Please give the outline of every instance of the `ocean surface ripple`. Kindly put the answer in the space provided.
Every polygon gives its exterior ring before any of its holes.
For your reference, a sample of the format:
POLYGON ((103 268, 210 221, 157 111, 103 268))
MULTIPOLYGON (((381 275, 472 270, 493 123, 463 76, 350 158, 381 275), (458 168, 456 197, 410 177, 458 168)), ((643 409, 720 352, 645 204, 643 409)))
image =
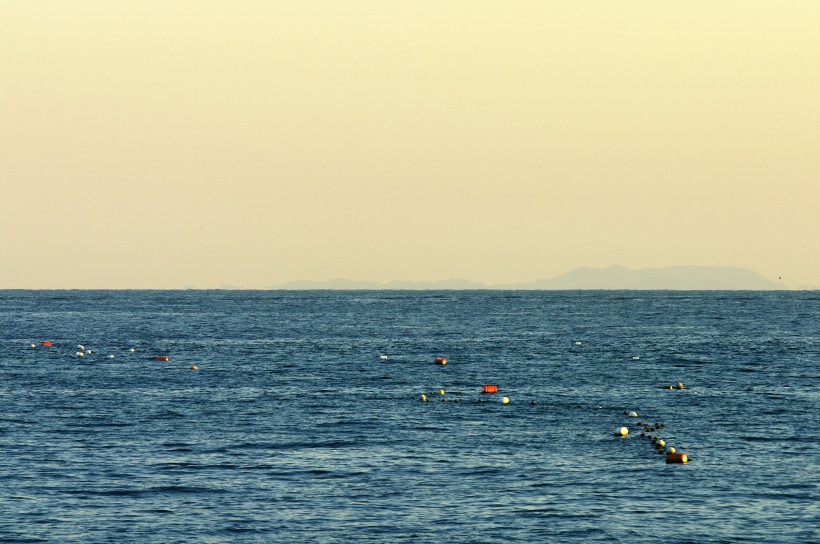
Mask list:
POLYGON ((0 291, 0 542, 414 542, 699 542, 818 542, 820 459, 820 300, 818 292, 459 291, 0 291), (690 457, 688 465, 669 464, 642 432, 651 432, 690 457), (496 396, 480 393, 487 383, 499 386, 496 396), (621 425, 630 428, 626 439, 613 436, 621 425))

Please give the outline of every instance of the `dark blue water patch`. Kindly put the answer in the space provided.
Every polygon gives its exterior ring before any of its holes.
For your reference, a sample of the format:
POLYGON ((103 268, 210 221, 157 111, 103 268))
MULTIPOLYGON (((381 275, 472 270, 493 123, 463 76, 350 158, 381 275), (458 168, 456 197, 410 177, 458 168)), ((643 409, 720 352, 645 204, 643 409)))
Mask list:
POLYGON ((809 541, 818 488, 808 479, 818 452, 818 298, 814 293, 492 292, 14 292, 0 292, 0 433, 5 454, 0 479, 10 492, 0 498, 0 535, 36 541, 133 542, 237 541, 410 542, 584 541, 651 542, 669 538, 669 526, 692 542, 809 541), (624 411, 639 411, 642 422, 667 423, 657 434, 692 458, 688 465, 667 465, 624 411), (95 352, 81 363, 75 355, 78 344, 90 345, 95 352), (481 395, 481 385, 498 384, 500 395, 481 395), (627 440, 612 436, 620 425, 631 428, 627 440), (56 342, 54 349, 29 348, 44 339, 56 342), (683 391, 660 390, 660 386, 685 382, 683 391), (448 356, 448 366, 433 365, 435 356, 448 356), (160 353, 170 355, 168 363, 149 360, 160 353))

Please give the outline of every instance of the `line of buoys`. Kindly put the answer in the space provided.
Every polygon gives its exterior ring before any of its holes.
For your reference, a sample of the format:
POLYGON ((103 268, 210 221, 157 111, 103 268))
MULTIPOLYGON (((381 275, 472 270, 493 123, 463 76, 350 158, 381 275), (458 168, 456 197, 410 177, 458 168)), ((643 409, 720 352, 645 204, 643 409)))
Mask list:
POLYGON ((445 357, 436 357, 434 363, 440 365, 446 365, 447 363, 447 358, 445 357))
POLYGON ((682 390, 684 389, 684 385, 681 381, 675 385, 666 385, 661 387, 662 389, 671 390, 677 389, 678 390, 682 390))

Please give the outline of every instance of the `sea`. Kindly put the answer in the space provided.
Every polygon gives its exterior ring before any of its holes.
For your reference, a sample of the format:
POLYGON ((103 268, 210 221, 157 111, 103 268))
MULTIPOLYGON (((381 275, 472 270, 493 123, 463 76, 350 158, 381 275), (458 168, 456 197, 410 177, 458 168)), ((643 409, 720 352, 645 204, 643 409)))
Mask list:
POLYGON ((816 291, 194 291, 6 291, 0 291, 0 542, 407 543, 592 542, 655 543, 818 542, 820 538, 820 294, 816 291), (666 463, 668 448, 687 454, 688 463, 666 463), (497 394, 483 393, 485 385, 497 386, 497 394))

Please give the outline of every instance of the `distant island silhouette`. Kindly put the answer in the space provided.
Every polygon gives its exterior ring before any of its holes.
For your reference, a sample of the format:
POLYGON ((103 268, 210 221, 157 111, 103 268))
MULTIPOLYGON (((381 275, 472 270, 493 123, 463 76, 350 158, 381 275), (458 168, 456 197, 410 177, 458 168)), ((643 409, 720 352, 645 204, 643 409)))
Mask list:
POLYGON ((489 289, 512 290, 787 290, 786 284, 769 280, 754 271, 737 267, 677 266, 632 270, 617 264, 604 268, 580 267, 551 279, 542 279, 531 282, 489 285, 464 279, 452 279, 440 281, 399 281, 383 282, 352 280, 339 278, 326 281, 293 281, 270 287, 274 289, 299 290, 469 290, 489 289))

